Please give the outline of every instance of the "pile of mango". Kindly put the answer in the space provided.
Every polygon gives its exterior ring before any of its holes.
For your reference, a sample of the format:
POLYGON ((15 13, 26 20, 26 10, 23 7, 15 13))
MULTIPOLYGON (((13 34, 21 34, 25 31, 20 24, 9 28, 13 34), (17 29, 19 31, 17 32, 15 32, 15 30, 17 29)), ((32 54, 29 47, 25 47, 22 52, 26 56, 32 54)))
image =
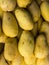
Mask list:
POLYGON ((49 0, 0 0, 0 65, 49 65, 49 0))

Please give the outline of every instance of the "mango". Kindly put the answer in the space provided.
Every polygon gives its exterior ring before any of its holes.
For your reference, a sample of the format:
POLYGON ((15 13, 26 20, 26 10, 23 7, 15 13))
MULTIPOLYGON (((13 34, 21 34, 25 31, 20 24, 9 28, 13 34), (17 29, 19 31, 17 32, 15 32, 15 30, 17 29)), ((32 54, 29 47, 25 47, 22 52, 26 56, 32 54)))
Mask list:
POLYGON ((3 30, 3 32, 4 32, 6 36, 11 37, 16 37, 18 34, 18 25, 16 20, 14 16, 15 15, 10 14, 12 13, 6 12, 5 12, 3 16, 2 26, 3 30))
POLYGON ((33 21, 31 17, 28 12, 24 9, 17 8, 15 11, 15 15, 17 20, 18 20, 18 23, 21 28, 25 30, 32 30, 33 28, 33 21))

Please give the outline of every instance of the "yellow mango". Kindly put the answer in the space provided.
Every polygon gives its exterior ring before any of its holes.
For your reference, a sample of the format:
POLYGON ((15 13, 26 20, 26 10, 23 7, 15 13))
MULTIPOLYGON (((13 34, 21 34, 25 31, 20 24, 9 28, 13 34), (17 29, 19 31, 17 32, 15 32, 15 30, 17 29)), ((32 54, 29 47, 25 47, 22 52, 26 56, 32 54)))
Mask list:
POLYGON ((33 1, 31 0, 17 0, 18 6, 21 7, 25 8, 33 1))
POLYGON ((33 1, 29 7, 28 8, 28 9, 30 12, 35 23, 36 22, 39 20, 40 16, 40 11, 39 7, 35 1, 33 1))
POLYGON ((18 45, 18 49, 21 55, 25 57, 29 56, 33 53, 34 49, 34 38, 31 33, 27 31, 23 31, 20 38, 18 45))
POLYGON ((48 47, 49 45, 49 23, 45 21, 42 23, 42 25, 40 31, 40 33, 45 33, 47 42, 48 42, 48 47))
POLYGON ((4 56, 7 61, 12 61, 17 55, 17 50, 18 52, 17 47, 17 39, 15 38, 7 38, 5 43, 4 52, 4 56))
POLYGON ((15 11, 15 15, 18 21, 20 27, 25 30, 32 30, 33 28, 33 21, 31 17, 28 12, 24 9, 20 9, 18 7, 15 11))
POLYGON ((11 13, 5 12, 3 16, 3 20, 2 24, 3 32, 4 32, 6 36, 11 37, 16 37, 18 34, 18 26, 17 22, 15 18, 11 13))
POLYGON ((45 21, 49 22, 49 2, 45 1, 41 4, 40 9, 41 9, 41 13, 45 21))
POLYGON ((0 5, 3 11, 13 11, 16 5, 16 0, 0 0, 0 5))
POLYGON ((42 34, 38 36, 36 40, 35 52, 34 50, 34 52, 36 57, 39 58, 45 58, 48 54, 48 46, 46 41, 46 37, 42 34))

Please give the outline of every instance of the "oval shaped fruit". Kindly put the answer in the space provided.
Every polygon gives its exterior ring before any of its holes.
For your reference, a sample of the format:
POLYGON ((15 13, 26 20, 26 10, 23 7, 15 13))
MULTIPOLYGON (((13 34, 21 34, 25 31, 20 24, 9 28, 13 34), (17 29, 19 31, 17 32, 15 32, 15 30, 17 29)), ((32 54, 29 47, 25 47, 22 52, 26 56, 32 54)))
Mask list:
POLYGON ((31 17, 27 11, 26 10, 17 8, 15 11, 15 15, 18 21, 20 27, 25 30, 32 30, 33 28, 33 21, 31 17))
POLYGON ((35 58, 34 54, 33 54, 28 57, 24 57, 25 63, 28 65, 36 65, 36 56, 35 58))
POLYGON ((31 0, 17 0, 18 6, 20 7, 24 7, 25 8, 33 1, 31 0))
POLYGON ((30 12, 35 23, 36 22, 39 20, 40 16, 40 11, 39 7, 35 1, 33 1, 29 7, 28 8, 28 9, 30 12))
POLYGON ((11 13, 5 12, 3 16, 3 21, 2 25, 3 31, 5 34, 6 35, 9 37, 16 37, 18 34, 18 26, 17 22, 15 18, 11 13))
POLYGON ((23 31, 20 38, 18 45, 18 49, 21 55, 25 57, 29 56, 33 53, 34 49, 34 39, 31 33, 27 31, 23 31))
POLYGON ((17 39, 15 38, 7 38, 5 43, 4 52, 4 56, 6 60, 11 61, 17 56, 17 50, 18 52, 17 47, 17 39))
POLYGON ((47 42, 48 42, 48 47, 49 45, 49 23, 45 21, 44 23, 43 21, 40 31, 40 33, 45 33, 47 42))
POLYGON ((43 16, 44 20, 48 21, 49 23, 49 2, 45 1, 44 1, 41 5, 40 7, 42 16, 43 16))
POLYGON ((46 41, 46 37, 42 34, 38 36, 36 40, 35 52, 34 50, 34 52, 36 57, 39 58, 45 58, 48 54, 48 46, 46 41))
POLYGON ((3 11, 13 11, 16 5, 16 0, 0 0, 0 5, 3 11))

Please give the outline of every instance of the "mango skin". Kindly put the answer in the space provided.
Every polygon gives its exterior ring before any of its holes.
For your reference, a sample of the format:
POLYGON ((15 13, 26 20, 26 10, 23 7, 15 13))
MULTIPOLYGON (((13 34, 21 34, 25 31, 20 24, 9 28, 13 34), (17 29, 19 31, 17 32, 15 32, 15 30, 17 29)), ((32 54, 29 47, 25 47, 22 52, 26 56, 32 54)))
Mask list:
POLYGON ((28 8, 28 9, 30 12, 34 21, 34 22, 38 22, 38 21, 40 17, 40 11, 39 7, 35 1, 32 1, 32 2, 28 8))
POLYGON ((13 11, 16 5, 16 0, 0 0, 0 5, 3 11, 13 11))
POLYGON ((34 53, 35 53, 36 58, 41 58, 39 59, 44 58, 48 55, 48 46, 46 41, 46 37, 45 36, 41 34, 41 35, 38 36, 36 40, 36 44, 34 53))
POLYGON ((49 45, 49 23, 45 21, 42 23, 42 25, 40 31, 40 33, 45 33, 47 42, 48 42, 48 47, 49 45))
POLYGON ((26 30, 32 30, 33 28, 33 21, 31 17, 27 11, 23 9, 17 8, 15 11, 15 15, 18 21, 19 26, 23 29, 26 30))
POLYGON ((20 38, 18 45, 18 49, 20 53, 22 56, 27 57, 31 55, 33 53, 34 49, 34 38, 31 34, 31 33, 27 31, 23 31, 20 38))
POLYGON ((11 13, 5 12, 3 16, 3 21, 2 25, 3 31, 4 32, 6 36, 11 37, 16 37, 18 34, 18 26, 17 22, 15 18, 11 13))
POLYGON ((46 1, 44 1, 41 5, 40 7, 41 11, 41 13, 45 21, 49 22, 49 3, 46 1))
POLYGON ((33 1, 31 0, 17 0, 18 6, 21 7, 25 8, 33 1))
POLYGON ((12 61, 17 55, 18 50, 17 47, 17 39, 15 38, 7 38, 5 42, 4 52, 4 56, 7 61, 12 61))

